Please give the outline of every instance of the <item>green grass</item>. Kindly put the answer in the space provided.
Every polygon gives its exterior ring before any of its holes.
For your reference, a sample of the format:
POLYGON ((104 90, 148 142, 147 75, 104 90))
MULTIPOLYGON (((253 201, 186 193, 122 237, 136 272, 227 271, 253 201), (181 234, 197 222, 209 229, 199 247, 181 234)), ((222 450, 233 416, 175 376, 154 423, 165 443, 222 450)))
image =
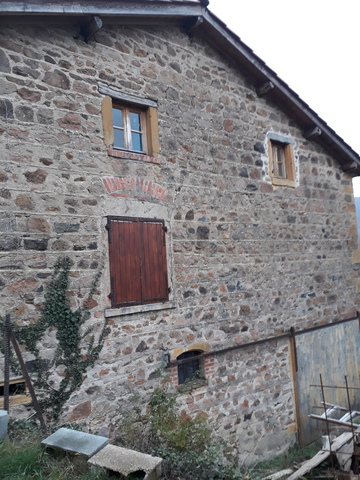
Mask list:
POLYGON ((38 429, 28 425, 24 425, 16 426, 16 423, 10 426, 9 437, 4 441, 0 443, 0 478, 3 480, 40 480, 44 479, 49 480, 67 480, 71 479, 84 480, 102 480, 108 477, 104 475, 97 475, 91 472, 83 472, 65 456, 64 458, 54 458, 41 447, 41 442, 42 438, 38 429))
MULTIPOLYGON (((96 474, 90 471, 84 472, 83 466, 73 463, 69 457, 55 458, 44 450, 41 446, 42 435, 38 428, 26 422, 15 422, 10 425, 9 436, 6 440, 0 443, 0 479, 5 480, 93 480, 101 480, 110 479, 104 474, 96 474)), ((242 468, 239 478, 248 478, 252 480, 258 480, 269 474, 291 467, 313 457, 321 447, 318 442, 307 447, 293 446, 284 454, 274 459, 247 467, 242 468)))
POLYGON ((249 467, 248 472, 251 479, 263 478, 265 476, 288 468, 292 468, 296 465, 298 465, 307 460, 312 458, 321 448, 321 440, 304 447, 297 445, 292 446, 287 452, 273 459, 256 464, 251 467, 249 467))

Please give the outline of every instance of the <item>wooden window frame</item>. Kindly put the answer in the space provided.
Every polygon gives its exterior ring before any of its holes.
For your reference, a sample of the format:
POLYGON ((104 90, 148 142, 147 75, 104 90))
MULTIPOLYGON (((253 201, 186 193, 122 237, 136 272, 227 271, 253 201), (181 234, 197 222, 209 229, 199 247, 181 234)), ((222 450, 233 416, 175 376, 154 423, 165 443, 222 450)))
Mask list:
MULTIPOLYGON (((159 142, 157 109, 152 101, 142 101, 138 98, 138 102, 129 100, 130 96, 126 95, 119 95, 115 98, 110 96, 105 96, 102 101, 102 114, 104 134, 104 142, 106 146, 114 151, 115 153, 121 151, 136 155, 136 159, 142 156, 155 157, 159 155, 159 142), (141 120, 143 147, 143 151, 132 150, 129 140, 129 112, 141 113, 141 120), (126 133, 125 137, 127 137, 125 148, 119 148, 114 145, 115 137, 114 139, 113 109, 120 109, 124 111, 127 118, 126 133)), ((107 92, 109 90, 103 90, 107 92)), ((110 150, 110 155, 112 151, 110 150)))
POLYGON ((109 241, 110 276, 111 292, 109 296, 111 300, 111 308, 130 307, 140 305, 155 304, 168 302, 169 298, 166 245, 166 229, 164 220, 127 217, 109 216, 107 226, 109 241))
POLYGON ((273 185, 295 187, 295 179, 296 177, 293 144, 273 139, 269 139, 268 145, 270 174, 273 185), (278 159, 279 153, 283 160, 282 164, 283 174, 279 173, 279 164, 278 159))

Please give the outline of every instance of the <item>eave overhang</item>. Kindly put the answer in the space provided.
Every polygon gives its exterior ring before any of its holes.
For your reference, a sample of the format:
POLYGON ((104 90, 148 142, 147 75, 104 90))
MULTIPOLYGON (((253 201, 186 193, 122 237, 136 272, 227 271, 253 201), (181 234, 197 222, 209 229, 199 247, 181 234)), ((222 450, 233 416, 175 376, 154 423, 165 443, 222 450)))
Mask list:
POLYGON ((297 124, 303 132, 305 137, 318 143, 337 159, 342 169, 352 176, 360 175, 360 156, 323 120, 272 70, 235 34, 220 20, 206 8, 207 0, 158 0, 136 1, 94 0, 62 1, 52 0, 8 1, 0 0, 1 24, 7 23, 7 17, 14 16, 19 24, 22 20, 33 21, 46 18, 51 25, 57 22, 76 23, 87 21, 94 16, 99 16, 104 24, 144 25, 149 24, 175 24, 183 26, 192 36, 196 35, 204 39, 245 73, 254 86, 254 91, 259 90, 268 98, 280 106, 297 124))

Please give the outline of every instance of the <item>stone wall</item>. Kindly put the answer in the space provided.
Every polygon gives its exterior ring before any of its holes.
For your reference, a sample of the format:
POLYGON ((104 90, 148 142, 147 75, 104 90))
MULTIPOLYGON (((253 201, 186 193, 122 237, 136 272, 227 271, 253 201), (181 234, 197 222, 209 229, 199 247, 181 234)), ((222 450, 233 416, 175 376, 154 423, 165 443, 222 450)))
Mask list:
MULTIPOLYGON (((1 137, 0 194, 1 207, 0 272, 1 305, 16 324, 36 323, 55 260, 65 254, 72 258, 71 296, 74 307, 82 302, 98 269, 102 267, 101 283, 93 301, 89 323, 101 330, 106 309, 110 330, 96 367, 89 369, 82 386, 69 400, 64 418, 67 422, 80 420, 103 432, 114 431, 120 413, 127 409, 133 395, 141 396, 142 403, 159 381, 157 376, 163 350, 169 350, 173 361, 175 349, 206 341, 211 352, 280 335, 291 328, 302 329, 354 316, 359 299, 356 293, 357 270, 352 263, 352 253, 357 247, 357 233, 351 180, 332 157, 314 142, 305 140, 295 123, 268 99, 257 97, 251 84, 216 52, 198 39, 189 39, 179 28, 105 26, 88 45, 78 36, 78 29, 23 25, 20 30, 10 26, 0 31, 0 133, 1 137), (107 215, 163 218, 168 226, 167 247, 172 308, 118 316, 111 313, 106 221, 107 215), (152 99, 158 102, 160 154, 155 162, 109 155, 103 141, 100 84, 128 94, 152 99), (267 140, 269 132, 278 132, 293 139, 297 171, 297 187, 272 187, 268 169, 267 140)), ((213 425, 247 461, 252 454, 268 456, 282 450, 294 440, 295 420, 292 374, 288 339, 214 355, 214 372, 200 390, 178 396, 182 408, 194 414, 205 411, 213 425)), ((43 358, 51 358, 55 347, 53 334, 44 339, 43 358)), ((55 389, 62 376, 58 370, 52 376, 55 389)))

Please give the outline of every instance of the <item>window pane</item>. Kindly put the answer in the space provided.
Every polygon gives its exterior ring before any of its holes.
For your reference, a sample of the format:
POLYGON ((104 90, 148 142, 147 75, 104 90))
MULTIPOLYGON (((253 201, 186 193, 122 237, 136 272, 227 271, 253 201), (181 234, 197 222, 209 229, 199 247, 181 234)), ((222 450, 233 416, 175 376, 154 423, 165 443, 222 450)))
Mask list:
POLYGON ((278 176, 282 178, 286 178, 285 165, 285 161, 284 152, 283 148, 279 147, 277 149, 278 173, 278 176))
POLYGON ((114 129, 114 147, 117 148, 125 148, 124 143, 124 134, 123 130, 118 129, 114 129))
POLYGON ((132 112, 130 112, 130 120, 131 130, 138 131, 138 132, 141 131, 140 114, 132 112))
POLYGON ((143 151, 142 140, 142 134, 140 133, 133 133, 133 131, 131 135, 132 137, 132 149, 136 151, 143 151))
POLYGON ((122 127, 123 127, 123 113, 121 109, 117 109, 113 108, 112 110, 113 118, 113 126, 122 127))

